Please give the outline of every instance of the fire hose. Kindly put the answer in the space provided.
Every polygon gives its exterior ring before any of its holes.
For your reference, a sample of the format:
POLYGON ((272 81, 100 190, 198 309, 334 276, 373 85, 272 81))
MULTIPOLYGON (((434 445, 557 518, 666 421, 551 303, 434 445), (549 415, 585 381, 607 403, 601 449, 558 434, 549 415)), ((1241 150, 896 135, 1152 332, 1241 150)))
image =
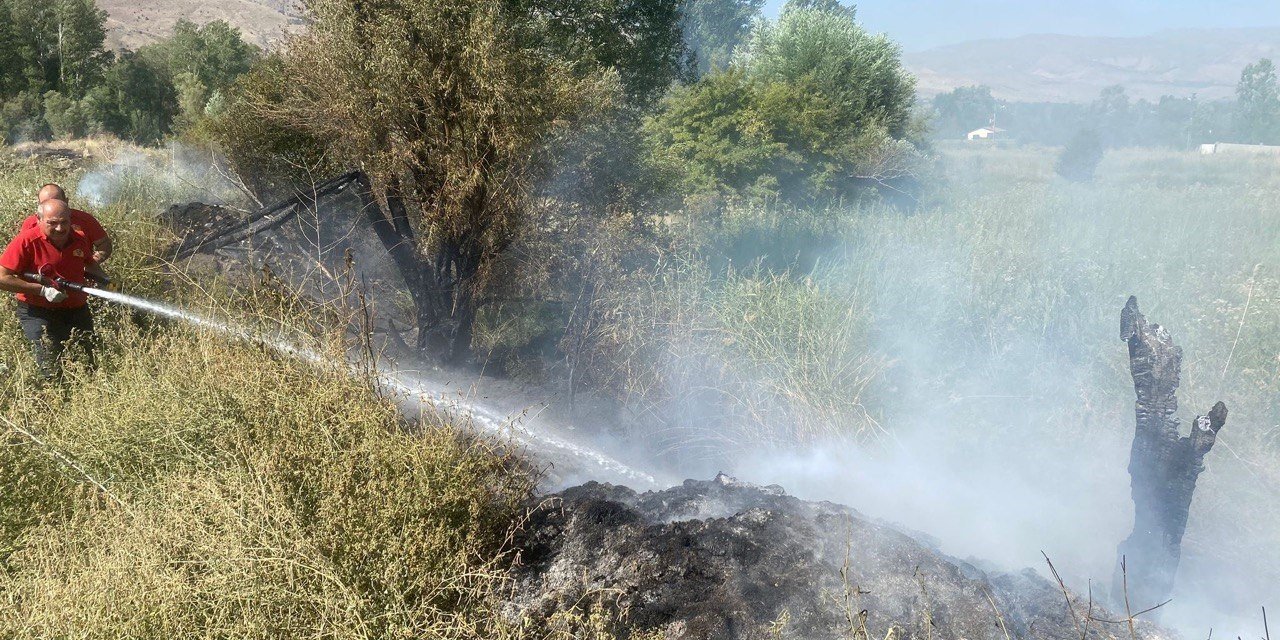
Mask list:
POLYGON ((96 277, 92 276, 94 283, 78 283, 70 281, 61 276, 50 273, 49 265, 45 265, 37 272, 29 272, 21 274, 23 278, 35 283, 60 289, 67 289, 82 292, 87 288, 107 288, 110 284, 110 279, 105 276, 96 277))

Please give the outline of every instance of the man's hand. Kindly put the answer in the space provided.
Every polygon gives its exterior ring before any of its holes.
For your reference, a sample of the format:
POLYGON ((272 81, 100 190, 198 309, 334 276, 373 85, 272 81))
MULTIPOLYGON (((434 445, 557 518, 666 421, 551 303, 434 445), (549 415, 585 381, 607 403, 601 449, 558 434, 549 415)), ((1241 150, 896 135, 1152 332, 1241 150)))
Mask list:
POLYGON ((60 303, 67 299, 67 294, 64 292, 52 287, 46 286, 41 286, 41 294, 49 303, 60 303))
POLYGON ((85 275, 92 281, 96 288, 111 290, 116 290, 111 286, 112 282, 100 265, 92 263, 85 266, 85 275))

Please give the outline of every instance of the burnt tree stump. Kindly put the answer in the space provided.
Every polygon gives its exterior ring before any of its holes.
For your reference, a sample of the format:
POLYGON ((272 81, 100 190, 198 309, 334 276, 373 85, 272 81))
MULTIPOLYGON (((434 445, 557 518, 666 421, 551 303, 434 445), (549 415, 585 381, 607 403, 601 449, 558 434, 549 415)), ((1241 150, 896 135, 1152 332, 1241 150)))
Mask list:
POLYGON ((1204 468, 1203 458, 1213 446, 1227 416, 1227 407, 1219 400, 1206 415, 1197 416, 1188 436, 1181 436, 1176 414, 1177 406, 1176 390, 1179 385, 1182 349, 1174 344, 1168 332, 1158 324, 1149 324, 1139 310, 1136 297, 1130 296, 1121 314, 1121 339, 1127 341, 1136 397, 1136 427, 1129 466, 1135 515, 1133 532, 1119 546, 1112 590, 1113 600, 1124 603, 1126 578, 1121 563, 1127 568, 1127 596, 1134 612, 1158 605, 1168 599, 1172 591, 1196 480, 1204 468))

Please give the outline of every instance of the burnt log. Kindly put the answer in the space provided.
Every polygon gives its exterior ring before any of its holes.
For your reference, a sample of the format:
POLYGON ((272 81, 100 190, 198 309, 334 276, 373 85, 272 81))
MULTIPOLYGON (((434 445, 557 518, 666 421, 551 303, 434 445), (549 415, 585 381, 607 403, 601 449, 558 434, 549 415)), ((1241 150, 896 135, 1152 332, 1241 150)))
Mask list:
POLYGON ((1135 612, 1164 603, 1172 593, 1196 481, 1204 466, 1204 458, 1213 446, 1227 416, 1227 407, 1219 400, 1206 415, 1196 416, 1189 435, 1181 437, 1178 421, 1176 392, 1180 379, 1182 352, 1162 326, 1148 322, 1139 310, 1136 297, 1130 296, 1121 314, 1121 339, 1127 342, 1136 398, 1136 426, 1129 467, 1135 518, 1133 532, 1119 546, 1112 590, 1113 599, 1119 604, 1128 603, 1135 612))

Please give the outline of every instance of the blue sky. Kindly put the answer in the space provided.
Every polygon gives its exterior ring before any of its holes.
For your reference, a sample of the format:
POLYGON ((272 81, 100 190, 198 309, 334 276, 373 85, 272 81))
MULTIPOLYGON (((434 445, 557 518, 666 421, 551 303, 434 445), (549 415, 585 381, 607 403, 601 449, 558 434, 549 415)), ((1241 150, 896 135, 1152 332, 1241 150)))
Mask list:
MULTIPOLYGON (((859 19, 869 30, 888 33, 909 51, 974 39, 1010 37, 1032 33, 1057 33, 1073 35, 1103 35, 1118 36, 1143 35, 1164 29, 1198 27, 1280 26, 1280 0, 863 0, 856 3, 859 19)), ((767 0, 765 15, 775 17, 785 0, 767 0)))

